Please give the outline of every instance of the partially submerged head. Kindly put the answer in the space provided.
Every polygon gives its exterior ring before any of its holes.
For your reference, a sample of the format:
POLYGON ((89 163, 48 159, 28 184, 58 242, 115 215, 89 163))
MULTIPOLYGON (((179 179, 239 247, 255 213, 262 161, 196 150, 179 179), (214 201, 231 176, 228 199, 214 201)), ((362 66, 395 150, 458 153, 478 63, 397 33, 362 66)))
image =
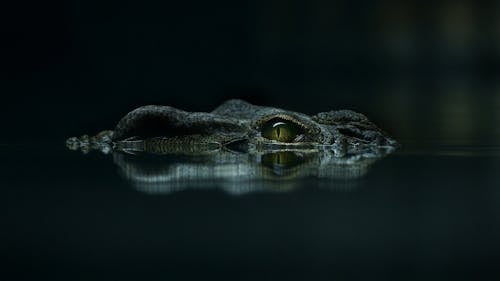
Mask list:
POLYGON ((223 149, 256 154, 281 151, 325 151, 337 158, 352 157, 379 157, 395 149, 397 143, 362 114, 347 110, 324 112, 311 116, 301 113, 272 107, 256 106, 241 100, 229 100, 210 112, 188 112, 171 107, 151 105, 140 107, 128 113, 118 122, 109 141, 117 151, 139 151, 168 154, 195 154, 212 152, 223 149))

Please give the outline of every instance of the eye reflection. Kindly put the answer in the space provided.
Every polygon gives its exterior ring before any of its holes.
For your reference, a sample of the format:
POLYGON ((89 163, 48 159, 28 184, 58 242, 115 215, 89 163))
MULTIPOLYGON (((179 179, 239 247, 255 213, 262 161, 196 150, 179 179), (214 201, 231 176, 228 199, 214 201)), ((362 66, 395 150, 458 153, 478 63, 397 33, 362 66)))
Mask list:
POLYGON ((271 140, 275 140, 281 142, 293 142, 302 132, 301 128, 296 124, 292 122, 284 120, 278 119, 279 120, 273 119, 263 126, 262 131, 262 136, 266 138, 271 140))
POLYGON ((262 156, 262 164, 265 166, 275 169, 275 168, 282 169, 292 168, 301 164, 305 161, 303 157, 293 152, 289 151, 283 151, 279 152, 269 153, 262 156))

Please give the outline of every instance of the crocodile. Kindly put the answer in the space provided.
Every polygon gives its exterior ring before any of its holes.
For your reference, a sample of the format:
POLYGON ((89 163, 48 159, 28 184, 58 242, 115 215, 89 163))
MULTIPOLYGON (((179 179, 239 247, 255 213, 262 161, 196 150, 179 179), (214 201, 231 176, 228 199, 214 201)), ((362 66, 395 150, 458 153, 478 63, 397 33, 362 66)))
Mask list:
POLYGON ((242 100, 234 99, 225 102, 210 112, 188 112, 168 106, 150 105, 142 106, 129 112, 121 119, 113 130, 105 130, 91 137, 87 135, 69 138, 66 142, 68 148, 81 151, 98 150, 105 153, 116 151, 131 153, 178 154, 198 155, 223 151, 230 151, 250 153, 284 151, 326 151, 340 161, 352 161, 352 159, 377 158, 392 152, 398 146, 397 142, 362 114, 349 110, 336 110, 310 115, 278 108, 254 105, 242 100))
POLYGON ((111 153, 121 176, 128 180, 135 189, 148 193, 168 193, 190 188, 219 187, 231 194, 242 194, 259 190, 274 191, 290 190, 304 184, 301 180, 311 177, 328 180, 326 186, 351 190, 355 180, 365 175, 372 163, 398 148, 398 143, 363 115, 349 110, 323 112, 312 116, 297 112, 271 107, 253 105, 241 100, 229 100, 210 112, 187 112, 168 106, 149 105, 140 107, 128 113, 121 119, 113 130, 105 130, 91 137, 87 135, 69 138, 66 143, 68 148, 86 153, 92 150, 97 150, 107 154, 111 153))

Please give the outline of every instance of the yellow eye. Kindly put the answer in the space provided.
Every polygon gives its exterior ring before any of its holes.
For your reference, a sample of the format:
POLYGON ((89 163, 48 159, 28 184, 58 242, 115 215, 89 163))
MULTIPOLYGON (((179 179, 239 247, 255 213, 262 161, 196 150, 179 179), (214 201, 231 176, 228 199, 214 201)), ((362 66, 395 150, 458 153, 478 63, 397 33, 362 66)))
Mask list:
POLYGON ((291 122, 288 122, 284 120, 272 120, 266 124, 262 129, 262 136, 266 138, 271 140, 275 140, 281 142, 291 142, 295 140, 297 136, 301 133, 301 128, 297 125, 291 122))

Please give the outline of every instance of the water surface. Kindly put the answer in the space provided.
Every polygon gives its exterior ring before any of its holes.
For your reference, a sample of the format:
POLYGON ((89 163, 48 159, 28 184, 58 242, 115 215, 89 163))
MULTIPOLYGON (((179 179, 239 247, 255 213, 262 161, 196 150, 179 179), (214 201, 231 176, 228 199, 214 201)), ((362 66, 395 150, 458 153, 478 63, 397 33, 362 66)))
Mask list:
MULTIPOLYGON (((500 251, 500 176, 497 168, 500 161, 500 147, 484 146, 417 145, 410 142, 395 153, 372 164, 365 174, 358 178, 342 179, 320 179, 309 177, 293 180, 293 189, 276 189, 276 181, 261 180, 253 184, 260 189, 236 195, 223 188, 222 181, 207 181, 203 188, 186 186, 173 192, 155 193, 140 191, 122 174, 110 155, 95 153, 84 154, 66 150, 63 145, 55 144, 49 147, 33 145, 5 145, 0 147, 3 174, 0 200, 5 211, 2 217, 1 248, 4 269, 2 275, 15 279, 59 279, 63 280, 188 279, 266 280, 287 279, 318 280, 370 278, 404 280, 474 279, 487 276, 497 276, 500 251)), ((228 184, 239 185, 240 181, 235 179, 228 184)))

